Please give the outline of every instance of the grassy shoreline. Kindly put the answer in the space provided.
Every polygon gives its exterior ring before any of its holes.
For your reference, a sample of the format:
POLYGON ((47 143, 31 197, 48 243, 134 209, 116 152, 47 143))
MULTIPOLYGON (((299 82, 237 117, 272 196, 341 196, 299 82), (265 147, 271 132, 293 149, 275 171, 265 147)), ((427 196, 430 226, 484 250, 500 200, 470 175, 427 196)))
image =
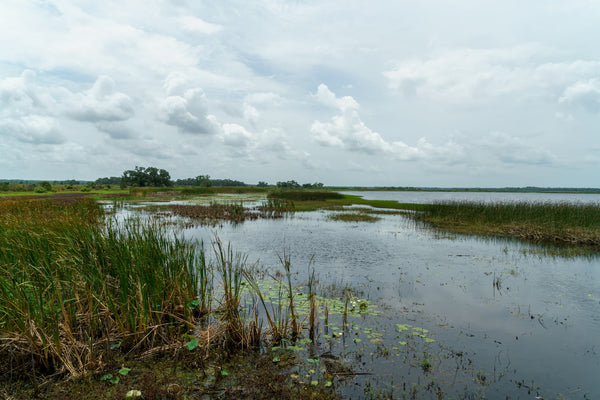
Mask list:
MULTIPOLYGON (((60 193, 41 195, 37 194, 34 198, 64 198, 90 197, 97 199, 108 199, 119 197, 129 200, 166 200, 196 196, 209 196, 221 194, 242 194, 247 193, 264 194, 268 198, 262 210, 281 213, 299 211, 333 210, 338 211, 346 210, 350 206, 365 206, 373 209, 360 210, 364 214, 376 214, 380 212, 403 213, 419 221, 429 224, 434 227, 452 233, 495 236, 517 238, 528 242, 580 247, 600 253, 600 206, 565 203, 555 206, 551 203, 497 203, 489 204, 465 202, 451 202, 434 204, 400 203, 394 200, 368 200, 359 195, 340 194, 330 190, 276 190, 272 188, 246 187, 193 187, 189 188, 132 188, 127 191, 117 189, 97 191, 85 193, 60 193), (576 217, 585 213, 588 223, 576 217)), ((0 197, 0 201, 10 199, 14 197, 0 197)))
POLYGON ((130 219, 119 223, 105 217, 99 205, 91 198, 56 197, 48 199, 6 199, 0 202, 0 358, 0 398, 53 398, 126 398, 129 384, 142 391, 144 398, 203 398, 214 393, 228 399, 250 393, 252 398, 335 398, 331 384, 315 387, 290 380, 285 368, 274 365, 264 374, 251 374, 251 365, 243 374, 251 380, 240 382, 230 396, 225 395, 233 389, 222 384, 228 374, 226 367, 237 354, 248 350, 262 364, 273 365, 272 358, 260 358, 262 346, 283 340, 294 341, 302 336, 296 313, 288 259, 283 259, 287 284, 280 283, 278 315, 271 315, 274 305, 257 302, 263 296, 252 265, 248 265, 245 258, 216 239, 210 259, 201 243, 187 240, 153 220, 130 219), (259 308, 244 309, 240 301, 244 289, 269 317, 265 328, 259 321, 259 308))
MULTIPOLYGON (((524 202, 510 203, 448 202, 431 204, 401 203, 394 200, 368 200, 356 195, 342 195, 344 196, 317 200, 295 200, 294 206, 296 211, 313 211, 318 209, 343 210, 348 206, 364 205, 375 208, 370 213, 377 214, 379 209, 387 209, 405 213, 410 217, 438 229, 453 233, 480 235, 486 235, 515 238, 534 243, 549 244, 563 246, 572 246, 600 253, 600 204, 559 203, 528 203, 524 202)), ((363 214, 368 214, 370 210, 360 209, 363 214)), ((345 218, 351 219, 352 215, 345 218)))
POLYGON ((443 203, 426 205, 421 212, 413 215, 415 219, 428 223, 439 229, 454 233, 499 236, 516 238, 535 243, 574 246, 600 251, 600 206, 592 204, 550 203, 497 203, 447 202, 443 203))

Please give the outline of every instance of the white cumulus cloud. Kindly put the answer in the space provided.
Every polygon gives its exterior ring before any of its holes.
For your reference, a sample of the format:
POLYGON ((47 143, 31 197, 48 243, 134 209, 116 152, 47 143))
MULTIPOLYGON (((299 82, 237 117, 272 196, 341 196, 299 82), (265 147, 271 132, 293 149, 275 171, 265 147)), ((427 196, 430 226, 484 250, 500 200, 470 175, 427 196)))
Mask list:
POLYGON ((61 144, 66 141, 65 137, 61 134, 59 124, 57 120, 51 117, 36 115, 28 115, 20 118, 12 119, 5 119, 0 121, 0 135, 4 134, 15 138, 20 141, 36 144, 61 144))
POLYGON ((99 76, 91 88, 85 92, 74 95, 71 101, 71 107, 67 114, 73 118, 82 121, 94 122, 105 121, 121 121, 129 119, 134 116, 134 109, 132 100, 129 96, 116 90, 116 85, 113 79, 108 76, 99 76))
POLYGON ((252 134, 248 131, 242 126, 237 124, 231 123, 226 123, 222 125, 222 129, 221 138, 224 144, 228 146, 240 149, 244 149, 251 145, 253 138, 252 134))
POLYGON ((180 132, 195 134, 213 134, 219 132, 219 125, 215 116, 208 114, 208 107, 206 97, 201 88, 193 88, 185 91, 181 96, 177 95, 168 96, 163 101, 160 107, 163 121, 170 125, 177 127, 180 132))
POLYGON ((322 83, 318 88, 316 98, 323 104, 338 109, 341 113, 333 117, 328 122, 314 121, 311 127, 311 132, 316 142, 324 146, 339 147, 351 151, 369 154, 388 153, 402 160, 418 159, 422 154, 421 150, 407 145, 400 141, 388 142, 378 133, 373 131, 363 123, 358 113, 359 104, 350 95, 339 98, 322 83))

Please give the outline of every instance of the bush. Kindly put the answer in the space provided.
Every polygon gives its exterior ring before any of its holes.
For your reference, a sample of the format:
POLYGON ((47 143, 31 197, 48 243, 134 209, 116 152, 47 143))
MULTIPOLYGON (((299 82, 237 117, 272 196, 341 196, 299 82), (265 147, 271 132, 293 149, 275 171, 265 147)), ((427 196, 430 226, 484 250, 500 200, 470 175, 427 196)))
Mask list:
POLYGON ((46 193, 47 191, 48 190, 41 186, 36 186, 34 190, 35 193, 46 193))
POLYGON ((52 189, 52 188, 51 184, 47 181, 43 181, 39 183, 39 186, 45 189, 45 191, 51 191, 52 189))

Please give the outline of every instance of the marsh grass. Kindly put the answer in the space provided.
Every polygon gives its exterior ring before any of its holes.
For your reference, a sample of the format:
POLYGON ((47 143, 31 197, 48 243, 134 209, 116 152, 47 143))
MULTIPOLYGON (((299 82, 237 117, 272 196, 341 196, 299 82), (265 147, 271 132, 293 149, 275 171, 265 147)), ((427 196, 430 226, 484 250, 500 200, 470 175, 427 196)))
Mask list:
POLYGON ((179 187, 153 187, 133 188, 129 189, 130 198, 133 199, 155 200, 167 197, 172 198, 184 196, 190 196, 224 194, 264 193, 266 192, 267 188, 249 186, 241 187, 198 187, 183 186, 179 187))
MULTIPOLYGON (((198 347, 207 351, 213 348, 233 350, 255 347, 268 336, 275 340, 296 339, 302 334, 302 326, 297 309, 290 256, 285 252, 280 258, 283 273, 279 282, 279 301, 264 297, 257 282, 255 266, 248 264, 246 258, 225 245, 217 237, 213 242, 213 260, 208 260, 202 243, 188 240, 156 220, 134 218, 119 222, 106 218, 102 210, 92 199, 40 200, 3 200, 0 204, 0 350, 0 358, 10 361, 0 366, 0 372, 11 376, 67 373, 73 376, 100 370, 114 352, 146 356, 187 347, 190 351, 198 347), (264 331, 258 318, 267 315, 269 329, 264 331), (241 304, 242 298, 254 304, 248 313, 241 304)), ((316 325, 316 300, 312 290, 312 316, 308 325, 316 325)))
POLYGON ((120 225, 110 221, 106 224, 101 210, 91 198, 66 203, 49 200, 0 201, 0 345, 0 355, 11 362, 0 367, 3 373, 29 373, 37 371, 47 373, 68 372, 75 375, 101 367, 104 350, 116 346, 123 350, 144 350, 170 342, 183 331, 189 330, 200 307, 186 305, 198 303, 206 307, 206 298, 198 302, 199 284, 206 273, 206 263, 197 246, 155 224, 133 220, 120 225))
POLYGON ((329 219, 336 221, 351 222, 373 222, 377 221, 382 218, 365 213, 359 213, 353 212, 351 213, 340 213, 329 215, 329 219))
POLYGON ((291 212, 295 211, 295 206, 293 201, 284 199, 274 198, 269 198, 258 207, 261 212, 266 214, 267 216, 271 216, 277 217, 281 216, 285 213, 291 212))
MULTIPOLYGON (((184 371, 197 370, 214 369, 215 386, 227 378, 226 361, 245 349, 258 349, 275 342, 294 347, 290 343, 310 343, 313 339, 303 342, 302 318, 308 319, 309 335, 315 337, 320 300, 315 291, 317 282, 314 271, 310 274, 307 297, 292 284, 293 269, 289 255, 285 252, 280 258, 282 272, 275 281, 279 292, 265 294, 255 265, 216 238, 212 242, 212 256, 209 261, 202 243, 188 240, 151 218, 135 218, 118 222, 105 216, 100 207, 91 199, 73 199, 62 201, 46 200, 8 200, 0 202, 0 357, 0 396, 3 387, 22 388, 24 394, 32 381, 37 394, 40 381, 61 385, 61 393, 65 382, 90 382, 90 390, 81 398, 97 398, 107 387, 106 397, 122 397, 129 388, 100 379, 158 359, 184 371), (266 315, 269 325, 264 331, 261 318, 266 315)), ((162 386, 151 379, 139 382, 145 397, 157 390, 169 399, 173 385, 162 386)), ((262 381, 242 384, 242 390, 261 390, 262 381)), ((303 392, 311 399, 318 389, 306 385, 303 392)), ((123 383, 133 381, 135 373, 119 377, 123 383)), ((275 367, 271 357, 266 357, 267 365, 275 367)), ((332 391, 323 386, 331 396, 332 391)))
POLYGON ((469 233, 515 237, 533 242, 583 246, 600 250, 600 204, 554 203, 492 203, 448 202, 427 205, 423 205, 423 213, 414 214, 415 218, 432 224, 437 227, 456 233, 469 233))
POLYGON ((336 192, 330 191, 301 190, 278 190, 272 192, 268 194, 268 198, 273 198, 284 199, 294 201, 324 201, 336 199, 343 199, 344 195, 336 192))
POLYGON ((154 205, 146 207, 147 211, 156 212, 169 213, 180 217, 189 218, 192 225, 215 225, 223 221, 238 223, 250 220, 283 218, 283 211, 279 211, 267 208, 259 207, 258 211, 245 207, 242 202, 231 202, 223 204, 214 202, 208 205, 184 205, 178 204, 158 205, 154 205))

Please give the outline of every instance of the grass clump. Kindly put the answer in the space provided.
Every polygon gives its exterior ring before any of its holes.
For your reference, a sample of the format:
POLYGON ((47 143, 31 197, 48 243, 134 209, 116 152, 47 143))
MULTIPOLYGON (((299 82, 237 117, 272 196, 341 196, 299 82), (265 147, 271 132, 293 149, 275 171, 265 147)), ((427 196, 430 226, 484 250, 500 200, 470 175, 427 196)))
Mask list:
POLYGON ((338 213, 330 216, 329 219, 337 221, 350 222, 374 222, 380 220, 381 218, 376 216, 370 215, 366 213, 338 213))
POLYGON ((461 202, 448 202, 427 205, 423 205, 423 213, 415 213, 415 218, 425 221, 445 230, 458 233, 466 233, 515 237, 534 242, 582 246, 600 250, 600 204, 554 203, 483 203, 461 202))

